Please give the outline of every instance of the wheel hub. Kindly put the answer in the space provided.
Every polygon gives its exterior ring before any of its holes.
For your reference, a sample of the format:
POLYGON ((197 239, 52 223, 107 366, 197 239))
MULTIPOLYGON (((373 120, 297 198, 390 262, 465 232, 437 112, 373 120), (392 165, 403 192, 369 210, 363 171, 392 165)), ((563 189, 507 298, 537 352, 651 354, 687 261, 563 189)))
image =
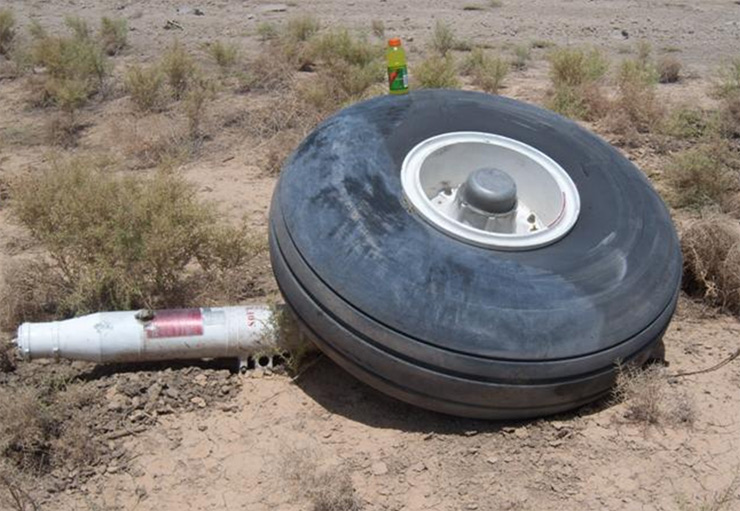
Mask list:
POLYGON ((563 168, 553 160, 532 146, 498 135, 474 132, 457 132, 440 135, 421 142, 408 153, 402 165, 401 178, 405 198, 425 220, 445 233, 467 243, 502 250, 525 250, 537 248, 554 242, 566 235, 576 223, 580 209, 579 195, 575 185, 563 168))

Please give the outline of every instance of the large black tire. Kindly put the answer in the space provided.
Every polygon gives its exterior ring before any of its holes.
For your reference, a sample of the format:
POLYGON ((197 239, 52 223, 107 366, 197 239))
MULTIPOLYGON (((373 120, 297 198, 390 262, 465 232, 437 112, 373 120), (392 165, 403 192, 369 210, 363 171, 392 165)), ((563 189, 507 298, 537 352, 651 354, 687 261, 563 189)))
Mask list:
POLYGON ((681 257, 677 237, 666 208, 643 174, 611 146, 571 121, 542 109, 505 98, 463 91, 423 91, 400 97, 379 97, 347 108, 318 127, 287 161, 274 194, 270 217, 270 245, 273 269, 283 295, 324 352, 353 375, 384 392, 418 406, 455 415, 482 418, 523 418, 550 414, 574 408, 604 395, 614 382, 615 361, 643 363, 664 333, 675 308, 681 276, 681 257), (461 242, 431 226, 406 206, 400 181, 401 163, 410 149, 430 136, 457 131, 477 131, 502 135, 534 146, 561 165, 577 186, 582 210, 573 231, 553 244, 530 251, 498 251, 461 242))

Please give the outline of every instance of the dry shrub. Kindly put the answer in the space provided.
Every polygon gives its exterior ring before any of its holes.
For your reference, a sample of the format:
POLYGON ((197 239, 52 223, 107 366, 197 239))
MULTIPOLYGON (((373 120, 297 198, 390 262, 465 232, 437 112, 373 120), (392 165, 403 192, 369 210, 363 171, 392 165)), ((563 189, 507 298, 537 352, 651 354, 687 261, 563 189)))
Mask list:
POLYGON ((103 17, 101 20, 101 25, 99 33, 100 43, 104 51, 109 55, 116 55, 126 48, 127 44, 128 27, 126 19, 120 18, 113 18, 103 17))
POLYGON ((137 119, 125 120, 117 130, 117 135, 123 147, 125 153, 134 160, 132 168, 138 170, 156 167, 173 168, 189 159, 194 153, 195 148, 190 139, 186 127, 172 119, 161 115, 155 115, 137 119))
POLYGON ((527 64, 531 58, 531 47, 527 45, 517 45, 514 49, 514 57, 511 62, 511 66, 515 69, 520 71, 524 70, 527 66, 527 64))
POLYGON ((682 66, 680 62, 675 57, 669 56, 663 56, 658 61, 657 66, 657 70, 659 77, 659 83, 675 83, 679 81, 680 77, 680 73, 682 66))
POLYGON ((13 11, 8 8, 2 8, 0 11, 0 55, 7 55, 9 54, 16 36, 15 19, 13 11))
POLYGON ((560 48, 551 52, 549 58, 551 66, 550 73, 553 89, 547 102, 547 107, 566 116, 591 120, 595 119, 604 114, 605 99, 601 89, 601 82, 608 69, 608 62, 602 54, 596 49, 588 50, 577 48, 560 48))
POLYGON ((373 20, 371 23, 371 28, 373 33, 377 38, 381 39, 385 39, 385 23, 381 20, 373 20))
POLYGON ((37 389, 29 387, 11 389, 0 389, 0 408, 3 412, 0 422, 0 455, 14 463, 18 467, 31 472, 45 472, 51 464, 52 438, 57 434, 59 425, 49 408, 45 406, 41 399, 41 394, 37 389))
POLYGON ((311 40, 307 50, 312 61, 319 63, 325 68, 319 77, 313 77, 298 87, 298 96, 324 116, 345 105, 364 98, 374 85, 381 83, 384 79, 383 50, 380 45, 374 44, 361 37, 354 37, 345 29, 338 29, 320 35, 311 40))
POLYGON ((257 27, 257 34, 261 41, 265 42, 274 40, 278 38, 279 34, 278 28, 273 23, 267 22, 261 22, 257 27))
POLYGON ((740 92, 729 94, 722 98, 719 113, 719 128, 721 134, 729 138, 736 138, 740 137, 740 92))
POLYGON ((734 220, 725 216, 717 216, 696 222, 685 229, 681 241, 684 258, 684 288, 689 294, 700 297, 713 304, 736 313, 740 312, 740 229, 734 220))
POLYGON ((740 174, 740 160, 736 151, 728 143, 719 141, 703 144, 684 151, 674 156, 666 172, 666 178, 673 191, 675 205, 681 207, 696 207, 712 204, 722 205, 732 193, 738 190, 740 174))
POLYGON ((314 16, 308 15, 301 15, 289 19, 285 28, 284 37, 295 42, 306 42, 318 32, 321 27, 319 22, 314 16))
POLYGON ((282 52, 280 45, 273 45, 265 49, 260 54, 249 66, 247 70, 239 74, 239 84, 236 91, 243 93, 253 90, 260 91, 285 91, 292 88, 295 74, 295 65, 286 54, 282 52))
POLYGON ((171 90, 172 95, 174 99, 179 100, 183 97, 196 71, 196 67, 192 58, 186 49, 179 41, 176 41, 164 52, 161 63, 161 68, 165 75, 171 90))
POLYGON ((441 20, 438 20, 435 25, 432 37, 431 44, 432 48, 442 56, 446 56, 450 50, 455 49, 457 40, 450 26, 441 20))
POLYGON ((740 94, 740 57, 736 57, 724 63, 718 71, 717 83, 715 87, 715 93, 718 97, 723 98, 735 95, 740 94))
POLYGON ((264 155, 261 166, 265 172, 269 175, 275 176, 279 174, 285 161, 299 144, 303 137, 302 132, 292 131, 286 131, 276 135, 266 143, 264 155))
POLYGON ((15 360, 15 347, 14 343, 0 340, 0 373, 8 373, 14 371, 16 367, 15 360))
POLYGON ((74 115, 51 115, 45 126, 45 140, 48 144, 61 147, 67 149, 72 148, 76 146, 80 135, 85 126, 76 123, 74 115))
MULTIPOLYGON (((14 217, 49 254, 45 273, 28 276, 32 294, 34 285, 44 286, 50 281, 58 283, 49 308, 54 317, 65 317, 100 310, 175 307, 192 305, 201 282, 246 265, 259 251, 245 230, 220 223, 213 206, 197 200, 195 188, 176 173, 161 171, 150 177, 138 176, 118 177, 102 164, 80 160, 59 162, 37 175, 24 177, 12 186, 11 211, 14 217)), ((3 294, 10 295, 16 291, 6 287, 3 294)), ((34 318, 11 318, 17 322, 34 318)))
POLYGON ((133 65, 127 69, 124 79, 125 88, 130 96, 132 101, 138 110, 144 112, 154 112, 162 110, 165 105, 164 88, 164 76, 159 68, 155 66, 143 67, 139 65, 133 65))
POLYGON ((642 53, 637 59, 628 59, 622 62, 617 79, 618 91, 607 123, 612 131, 619 134, 640 133, 647 133, 659 126, 665 116, 665 110, 657 100, 655 90, 658 79, 657 73, 649 59, 649 54, 642 53))
POLYGON ((293 484, 291 489, 298 499, 307 501, 307 509, 314 511, 360 511, 362 507, 354 488, 349 472, 342 466, 321 467, 314 451, 303 449, 289 453, 284 462, 284 472, 286 480, 293 484))
POLYGON ((661 425, 666 424, 692 426, 696 419, 696 409, 695 404, 689 395, 681 389, 669 387, 667 378, 664 368, 652 364, 643 368, 628 365, 618 367, 616 384, 613 390, 613 395, 616 402, 626 404, 625 418, 631 421, 648 425, 661 425))
POLYGON ((36 503, 29 493, 23 487, 28 487, 24 482, 17 470, 3 462, 0 466, 0 509, 19 511, 38 511, 40 508, 36 503))
POLYGON ((221 69, 222 71, 226 71, 232 68, 237 62, 239 52, 237 46, 233 44, 225 43, 219 40, 207 45, 207 51, 214 61, 221 69))
POLYGON ((424 89, 426 88, 433 89, 452 89, 460 87, 460 82, 454 59, 450 54, 445 57, 433 55, 424 60, 416 66, 412 77, 417 87, 424 89))
POLYGON ((692 140, 701 139, 710 136, 718 131, 717 117, 715 113, 706 111, 701 109, 684 106, 672 110, 665 119, 661 129, 663 133, 670 136, 681 139, 692 140))
POLYGON ((479 48, 475 48, 465 60, 461 69, 471 77, 474 84, 486 92, 497 94, 501 87, 504 79, 508 73, 509 69, 509 64, 503 59, 497 56, 493 56, 479 48))
POLYGON ((198 145, 204 138, 202 127, 207 109, 207 104, 215 98, 215 85, 209 80, 201 76, 191 79, 191 84, 185 97, 184 107, 188 123, 188 131, 190 140, 198 145))

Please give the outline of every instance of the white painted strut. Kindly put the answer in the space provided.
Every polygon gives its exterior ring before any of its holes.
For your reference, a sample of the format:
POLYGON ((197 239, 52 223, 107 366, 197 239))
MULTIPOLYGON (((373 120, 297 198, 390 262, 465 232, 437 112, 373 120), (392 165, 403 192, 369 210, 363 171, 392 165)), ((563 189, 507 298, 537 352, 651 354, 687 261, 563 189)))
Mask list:
POLYGON ((18 328, 17 345, 25 359, 49 358, 90 361, 100 363, 212 358, 237 358, 244 363, 248 357, 267 350, 275 351, 271 309, 263 306, 245 307, 204 308, 151 311, 102 312, 63 321, 43 323, 24 323, 18 328))

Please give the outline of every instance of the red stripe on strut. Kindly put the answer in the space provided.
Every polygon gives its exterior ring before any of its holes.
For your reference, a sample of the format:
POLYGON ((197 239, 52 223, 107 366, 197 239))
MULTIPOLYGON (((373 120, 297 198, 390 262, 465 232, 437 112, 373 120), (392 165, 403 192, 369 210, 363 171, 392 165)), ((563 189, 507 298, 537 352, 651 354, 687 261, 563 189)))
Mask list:
POLYGON ((200 309, 179 309, 175 310, 166 310, 156 311, 154 318, 145 328, 147 339, 198 336, 203 335, 204 330, 202 313, 200 309))

